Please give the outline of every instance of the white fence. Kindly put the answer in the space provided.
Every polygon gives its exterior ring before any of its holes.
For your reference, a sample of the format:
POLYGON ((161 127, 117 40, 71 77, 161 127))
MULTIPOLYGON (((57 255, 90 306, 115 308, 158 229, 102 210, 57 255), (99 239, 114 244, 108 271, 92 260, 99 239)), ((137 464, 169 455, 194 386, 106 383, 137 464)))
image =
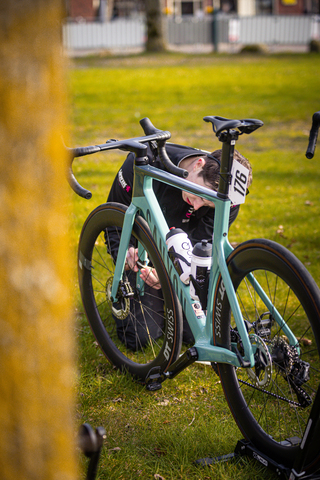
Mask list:
MULTIPOLYGON (((193 17, 183 17, 166 20, 166 33, 168 45, 182 45, 213 44, 217 50, 220 43, 235 44, 300 45, 307 45, 313 39, 320 40, 320 16, 267 16, 237 17, 218 15, 214 17, 205 17, 200 19, 193 17)), ((146 33, 145 23, 143 18, 137 19, 117 19, 109 22, 75 23, 68 22, 63 27, 63 39, 64 47, 69 50, 121 49, 143 47, 145 43, 146 33)))
POLYGON ((145 42, 145 24, 143 20, 137 19, 132 20, 120 19, 108 22, 96 22, 66 23, 63 27, 63 43, 65 48, 69 50, 84 50, 114 49, 142 47, 145 42))
POLYGON ((229 41, 244 44, 252 44, 301 45, 305 45, 309 43, 312 37, 314 31, 314 35, 319 24, 317 17, 309 16, 257 16, 255 17, 247 17, 230 20, 228 28, 229 36, 229 41))

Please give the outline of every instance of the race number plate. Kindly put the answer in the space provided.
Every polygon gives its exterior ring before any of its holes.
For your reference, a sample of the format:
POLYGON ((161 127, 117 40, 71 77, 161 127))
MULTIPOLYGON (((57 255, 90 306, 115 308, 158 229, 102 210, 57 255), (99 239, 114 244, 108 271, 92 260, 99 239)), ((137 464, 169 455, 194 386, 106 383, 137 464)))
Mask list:
POLYGON ((241 164, 236 160, 234 160, 231 172, 232 177, 231 179, 231 183, 229 187, 229 199, 231 200, 232 204, 236 205, 241 204, 245 202, 246 195, 249 176, 249 170, 241 164))

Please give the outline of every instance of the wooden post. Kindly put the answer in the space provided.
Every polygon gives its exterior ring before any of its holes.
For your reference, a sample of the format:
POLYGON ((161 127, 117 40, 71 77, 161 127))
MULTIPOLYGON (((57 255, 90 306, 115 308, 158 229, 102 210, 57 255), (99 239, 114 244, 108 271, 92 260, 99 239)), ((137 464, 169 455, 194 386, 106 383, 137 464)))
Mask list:
POLYGON ((62 0, 11 0, 1 2, 0 14, 0 274, 0 477, 6 480, 74 480, 77 476, 74 449, 73 402, 74 353, 70 298, 69 293, 70 271, 67 235, 68 231, 66 206, 65 155, 61 140, 65 119, 65 105, 61 39, 62 0))

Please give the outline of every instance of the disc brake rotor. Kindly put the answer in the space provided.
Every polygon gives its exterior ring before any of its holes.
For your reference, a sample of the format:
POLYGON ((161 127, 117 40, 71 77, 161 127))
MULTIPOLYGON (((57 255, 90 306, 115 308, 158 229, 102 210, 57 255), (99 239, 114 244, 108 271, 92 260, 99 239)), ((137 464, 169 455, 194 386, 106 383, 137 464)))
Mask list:
POLYGON ((253 384, 257 387, 264 387, 268 386, 271 380, 272 374, 272 361, 271 356, 267 347, 265 343, 258 335, 254 334, 250 334, 249 337, 251 343, 254 351, 255 360, 255 364, 254 368, 247 369, 248 375, 253 384))

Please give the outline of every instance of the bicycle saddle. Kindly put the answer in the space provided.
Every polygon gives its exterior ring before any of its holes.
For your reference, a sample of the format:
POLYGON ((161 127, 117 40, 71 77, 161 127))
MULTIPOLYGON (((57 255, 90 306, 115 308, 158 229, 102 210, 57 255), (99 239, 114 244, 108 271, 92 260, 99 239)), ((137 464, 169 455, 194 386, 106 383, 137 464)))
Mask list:
POLYGON ((233 120, 218 116, 207 116, 202 119, 207 122, 211 122, 213 126, 213 131, 218 135, 225 130, 229 130, 237 128, 242 134, 244 133, 249 134, 264 125, 262 121, 257 119, 245 119, 239 120, 235 119, 233 120))

